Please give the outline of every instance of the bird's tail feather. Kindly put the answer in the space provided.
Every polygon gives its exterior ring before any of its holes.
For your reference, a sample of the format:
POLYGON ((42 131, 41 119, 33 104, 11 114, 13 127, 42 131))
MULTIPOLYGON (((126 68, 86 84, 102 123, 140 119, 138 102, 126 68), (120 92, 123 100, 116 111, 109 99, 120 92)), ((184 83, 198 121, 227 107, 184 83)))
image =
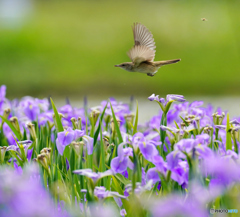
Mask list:
POLYGON ((173 59, 173 60, 159 61, 154 62, 156 66, 161 67, 159 66, 170 64, 176 63, 180 61, 182 59, 173 59))

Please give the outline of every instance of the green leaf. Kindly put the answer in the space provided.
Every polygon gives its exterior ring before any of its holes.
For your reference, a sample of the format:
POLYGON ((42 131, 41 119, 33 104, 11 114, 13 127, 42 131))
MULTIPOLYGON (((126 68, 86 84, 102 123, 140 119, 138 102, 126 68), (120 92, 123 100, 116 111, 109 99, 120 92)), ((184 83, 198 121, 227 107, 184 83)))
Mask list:
MULTIPOLYGON (((100 160, 101 158, 100 167, 100 171, 103 172, 106 170, 105 163, 105 149, 103 140, 102 135, 102 130, 100 130, 100 136, 101 142, 100 140, 101 149, 100 160)), ((105 187, 106 180, 107 179, 103 179, 104 185, 105 187)), ((100 126, 101 128, 101 125, 100 126)))
POLYGON ((174 121, 175 124, 177 129, 180 129, 176 121, 174 121))
MULTIPOLYGON (((112 176, 112 181, 113 179, 112 185, 115 190, 121 195, 124 195, 124 193, 120 185, 115 177, 116 176, 112 176)), ((130 205, 129 201, 125 200, 127 199, 122 199, 122 202, 125 209, 127 213, 130 213, 130 205)))
POLYGON ((179 116, 185 124, 186 126, 190 126, 189 125, 186 121, 185 119, 180 116, 179 116))
POLYGON ((89 117, 90 122, 91 126, 90 135, 92 138, 94 135, 94 130, 95 126, 94 125, 94 121, 93 117, 89 117))
POLYGON ((136 103, 137 107, 136 105, 136 111, 135 122, 133 130, 133 136, 136 132, 137 134, 138 117, 138 102, 136 99, 136 103))
POLYGON ((111 102, 110 103, 111 109, 114 122, 115 129, 117 133, 119 141, 119 143, 122 143, 123 141, 121 133, 118 125, 117 120, 112 107, 111 102))
MULTIPOLYGON (((160 138, 162 143, 161 148, 161 156, 163 153, 163 148, 166 135, 166 131, 165 131, 161 129, 160 130, 160 138)), ((166 126, 167 126, 167 118, 165 113, 163 113, 161 119, 161 125, 166 126)))
POLYGON ((20 134, 15 128, 10 121, 5 118, 4 117, 0 115, 0 116, 5 123, 7 123, 7 124, 13 132, 19 141, 20 139, 21 141, 21 135, 20 134))
POLYGON ((230 125, 229 113, 227 113, 227 117, 226 130, 226 148, 227 150, 231 150, 232 148, 231 138, 230 125))
POLYGON ((115 176, 122 184, 127 185, 131 183, 132 182, 124 177, 124 176, 120 174, 116 174, 115 176))
POLYGON ((99 122, 98 127, 94 135, 94 146, 96 144, 97 140, 100 130, 101 123, 103 119, 105 112, 105 111, 107 107, 108 103, 107 103, 100 117, 100 121, 99 122))
POLYGON ((61 132, 64 131, 63 126, 61 122, 61 120, 59 114, 53 101, 52 98, 50 98, 53 109, 55 115, 56 121, 56 126, 55 126, 57 130, 57 132, 61 132))
POLYGON ((153 100, 158 103, 161 108, 163 112, 164 113, 165 113, 165 109, 163 105, 161 105, 163 104, 156 100, 153 100))
POLYGON ((165 112, 167 115, 168 110, 169 111, 171 104, 175 101, 173 100, 172 100, 168 102, 165 108, 165 112))

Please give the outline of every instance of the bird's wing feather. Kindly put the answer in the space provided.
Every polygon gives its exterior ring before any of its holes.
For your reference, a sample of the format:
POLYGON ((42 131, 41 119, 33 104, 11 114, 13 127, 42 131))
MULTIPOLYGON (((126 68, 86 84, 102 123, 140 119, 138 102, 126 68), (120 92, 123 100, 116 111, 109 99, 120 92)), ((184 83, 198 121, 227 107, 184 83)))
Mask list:
POLYGON ((134 46, 128 53, 128 55, 136 67, 137 66, 142 62, 147 61, 152 62, 155 56, 155 50, 153 50, 147 47, 148 46, 141 45, 137 45, 139 46, 134 46))
POLYGON ((135 46, 143 45, 151 49, 151 50, 155 50, 156 47, 155 44, 152 33, 143 25, 139 23, 134 23, 133 27, 132 28, 133 30, 135 46))

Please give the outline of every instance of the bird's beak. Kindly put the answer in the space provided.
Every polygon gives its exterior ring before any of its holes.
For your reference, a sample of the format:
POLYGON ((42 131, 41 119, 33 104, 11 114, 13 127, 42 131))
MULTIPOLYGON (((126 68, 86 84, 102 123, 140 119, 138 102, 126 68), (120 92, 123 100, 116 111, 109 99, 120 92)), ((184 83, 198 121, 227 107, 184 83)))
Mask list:
POLYGON ((119 65, 114 65, 115 67, 119 67, 119 65))

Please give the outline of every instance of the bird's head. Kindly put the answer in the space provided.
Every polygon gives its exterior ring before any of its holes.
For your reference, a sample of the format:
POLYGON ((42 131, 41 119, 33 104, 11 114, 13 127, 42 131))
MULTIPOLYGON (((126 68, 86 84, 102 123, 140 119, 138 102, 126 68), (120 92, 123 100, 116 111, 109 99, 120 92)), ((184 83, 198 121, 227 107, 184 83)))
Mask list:
POLYGON ((124 62, 126 63, 122 63, 118 65, 115 65, 115 67, 119 67, 123 69, 128 71, 132 71, 133 69, 133 63, 131 62, 124 62))

